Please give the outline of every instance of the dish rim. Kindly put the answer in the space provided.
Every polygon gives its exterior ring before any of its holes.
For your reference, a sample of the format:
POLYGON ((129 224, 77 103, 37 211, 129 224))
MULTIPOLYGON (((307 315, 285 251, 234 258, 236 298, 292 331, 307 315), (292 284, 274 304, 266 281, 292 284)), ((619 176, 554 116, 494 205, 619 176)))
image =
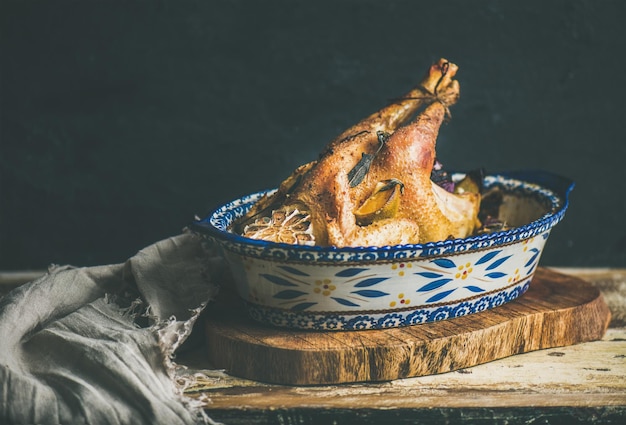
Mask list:
MULTIPOLYGON (((282 243, 248 238, 237 234, 227 229, 234 220, 242 215, 265 193, 271 193, 277 189, 265 190, 245 195, 232 200, 213 209, 203 218, 195 221, 190 225, 191 230, 212 238, 218 241, 270 250, 278 249, 314 253, 343 253, 350 254, 387 252, 408 250, 417 251, 440 248, 447 248, 457 245, 480 243, 488 240, 513 237, 523 233, 530 232, 530 237, 553 227, 562 219, 569 205, 569 195, 575 185, 573 181, 567 178, 541 170, 522 170, 518 171, 501 172, 485 175, 484 180, 500 178, 515 184, 517 188, 529 188, 533 194, 539 194, 542 199, 547 199, 551 208, 538 218, 524 225, 505 230, 478 235, 432 242, 413 244, 404 244, 377 246, 349 246, 345 247, 313 245, 313 246, 282 243), (216 224, 218 214, 236 216, 231 217, 227 227, 216 224)), ((453 176, 465 173, 454 172, 453 176)))

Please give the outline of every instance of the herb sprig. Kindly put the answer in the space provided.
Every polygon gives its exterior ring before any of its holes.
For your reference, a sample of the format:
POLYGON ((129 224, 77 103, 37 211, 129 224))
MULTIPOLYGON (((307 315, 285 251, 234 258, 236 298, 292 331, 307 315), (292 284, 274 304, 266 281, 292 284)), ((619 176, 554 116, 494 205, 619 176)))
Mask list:
POLYGON ((377 131, 377 135, 379 146, 374 154, 362 153, 362 157, 359 161, 348 173, 349 184, 351 188, 355 187, 363 181, 370 169, 374 159, 384 146, 389 138, 391 134, 381 131, 377 131))

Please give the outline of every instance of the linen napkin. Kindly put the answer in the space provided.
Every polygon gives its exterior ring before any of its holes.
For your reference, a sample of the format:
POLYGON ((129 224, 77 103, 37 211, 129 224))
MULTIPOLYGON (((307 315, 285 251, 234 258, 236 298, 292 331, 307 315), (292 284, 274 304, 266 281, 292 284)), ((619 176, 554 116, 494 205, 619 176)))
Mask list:
POLYGON ((217 295, 221 276, 225 269, 223 259, 198 236, 188 231, 146 247, 123 264, 81 268, 53 266, 45 276, 15 289, 0 299, 0 424, 184 424, 213 423, 198 403, 183 394, 173 354, 189 336, 198 317, 208 302, 217 295))

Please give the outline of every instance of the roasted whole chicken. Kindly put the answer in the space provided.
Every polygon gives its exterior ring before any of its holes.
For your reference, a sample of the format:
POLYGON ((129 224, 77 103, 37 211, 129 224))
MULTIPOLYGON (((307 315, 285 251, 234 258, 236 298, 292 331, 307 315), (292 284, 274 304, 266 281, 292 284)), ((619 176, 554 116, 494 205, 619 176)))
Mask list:
POLYGON ((454 80, 458 67, 443 58, 432 65, 419 85, 404 96, 345 131, 325 147, 318 160, 299 167, 272 194, 263 196, 236 224, 233 230, 247 237, 285 243, 344 247, 349 246, 379 246, 429 242, 469 236, 479 225, 480 190, 474 184, 459 184, 454 192, 449 191, 431 179, 436 158, 435 146, 440 126, 449 113, 449 108, 459 99, 459 83, 454 80))

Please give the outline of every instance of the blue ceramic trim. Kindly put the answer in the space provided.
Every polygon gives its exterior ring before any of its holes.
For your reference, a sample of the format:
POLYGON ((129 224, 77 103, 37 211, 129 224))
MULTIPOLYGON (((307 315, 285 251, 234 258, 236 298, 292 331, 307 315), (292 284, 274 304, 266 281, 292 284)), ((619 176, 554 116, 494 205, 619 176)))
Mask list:
POLYGON ((253 319, 268 324, 279 327, 307 329, 322 331, 378 329, 400 327, 433 322, 450 319, 491 309, 512 301, 522 295, 528 290, 530 283, 530 277, 510 287, 483 296, 452 303, 428 306, 423 306, 413 309, 390 311, 375 311, 328 313, 292 311, 270 308, 248 302, 246 306, 248 312, 253 319))
POLYGON ((575 185, 571 180, 547 172, 535 171, 513 171, 485 177, 485 188, 500 186, 510 191, 532 196, 547 206, 549 212, 527 225, 504 231, 460 239, 421 244, 413 244, 377 247, 334 247, 294 245, 250 239, 233 233, 228 230, 233 221, 245 214, 265 192, 261 192, 242 197, 215 210, 205 218, 192 223, 191 228, 195 231, 218 241, 223 249, 248 257, 300 263, 331 264, 377 263, 405 259, 422 259, 453 255, 507 245, 539 235, 549 230, 563 218, 569 202, 569 194, 575 185))

